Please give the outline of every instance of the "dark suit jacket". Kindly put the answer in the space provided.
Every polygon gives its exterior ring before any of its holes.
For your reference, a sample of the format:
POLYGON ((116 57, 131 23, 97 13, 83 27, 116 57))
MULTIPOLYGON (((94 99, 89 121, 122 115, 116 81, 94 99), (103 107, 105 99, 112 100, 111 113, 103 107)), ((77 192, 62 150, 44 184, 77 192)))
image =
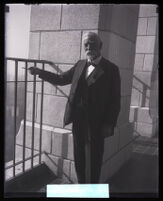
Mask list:
MULTIPOLYGON (((116 124, 119 112, 120 112, 120 79, 119 70, 117 66, 104 58, 103 57, 98 65, 89 77, 87 81, 88 82, 89 92, 91 96, 89 111, 91 115, 92 120, 92 124, 98 126, 109 125, 114 127, 116 124)), ((72 122, 73 122, 74 99, 76 92, 78 84, 79 79, 81 75, 86 64, 86 60, 79 60, 71 69, 59 75, 49 72, 45 71, 41 71, 39 77, 55 85, 66 85, 72 83, 71 88, 66 107, 65 111, 64 120, 64 126, 72 122)))

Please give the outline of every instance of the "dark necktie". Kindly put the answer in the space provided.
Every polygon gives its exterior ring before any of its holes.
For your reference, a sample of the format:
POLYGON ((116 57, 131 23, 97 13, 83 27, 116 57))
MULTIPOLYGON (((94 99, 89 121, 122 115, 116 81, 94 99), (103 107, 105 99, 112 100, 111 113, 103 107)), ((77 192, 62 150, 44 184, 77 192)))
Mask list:
POLYGON ((92 62, 88 61, 87 61, 87 66, 90 67, 88 66, 93 65, 95 68, 96 66, 97 65, 92 62))

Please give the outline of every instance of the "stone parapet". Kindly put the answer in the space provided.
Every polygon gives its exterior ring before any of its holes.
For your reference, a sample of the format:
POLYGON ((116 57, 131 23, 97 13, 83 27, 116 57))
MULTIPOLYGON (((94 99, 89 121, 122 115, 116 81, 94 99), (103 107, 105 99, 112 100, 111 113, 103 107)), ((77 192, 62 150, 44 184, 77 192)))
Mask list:
MULTIPOLYGON (((73 151, 72 152, 73 147, 72 140, 72 135, 70 130, 65 129, 55 128, 51 126, 47 126, 43 125, 42 128, 42 139, 40 140, 40 128, 40 124, 36 123, 34 125, 34 150, 38 151, 40 146, 40 141, 41 141, 42 142, 41 147, 42 147, 41 151, 43 152, 45 151, 46 153, 53 154, 60 157, 69 159, 73 160, 73 155, 72 157, 73 151)), ((28 121, 26 123, 26 130, 25 147, 31 149, 32 147, 32 122, 28 121)), ((24 123, 22 120, 21 125, 16 138, 16 144, 20 146, 23 146, 24 132, 24 123)))
MULTIPOLYGON (((70 130, 62 129, 43 125, 42 130, 42 146, 41 150, 42 154, 42 161, 46 163, 48 167, 52 170, 54 174, 68 182, 69 180, 75 183, 77 182, 76 174, 74 166, 73 149, 73 138, 72 134, 70 130)), ((110 177, 128 158, 124 156, 126 154, 129 156, 129 153, 127 154, 127 150, 125 147, 132 143, 132 132, 130 124, 126 124, 115 128, 115 135, 111 137, 105 139, 105 146, 103 160, 103 169, 108 163, 108 161, 115 161, 111 166, 113 168, 109 172, 110 177), (120 161, 122 162, 119 164, 120 153, 124 148, 126 151, 123 151, 123 156, 120 161)), ((19 131, 16 138, 16 159, 23 159, 23 141, 24 135, 23 137, 24 125, 22 120, 19 131)), ((26 133, 25 156, 26 158, 31 156, 31 152, 32 146, 31 148, 32 130, 32 122, 26 122, 26 133)), ((37 123, 35 123, 34 132, 34 153, 38 153, 40 144, 40 125, 37 123)), ((108 178, 102 178, 104 182, 108 178)))
POLYGON ((131 106, 130 111, 130 122, 134 123, 134 131, 135 135, 139 135, 143 136, 150 137, 157 135, 158 131, 158 119, 156 118, 152 118, 150 115, 150 111, 149 107, 145 107, 131 106))

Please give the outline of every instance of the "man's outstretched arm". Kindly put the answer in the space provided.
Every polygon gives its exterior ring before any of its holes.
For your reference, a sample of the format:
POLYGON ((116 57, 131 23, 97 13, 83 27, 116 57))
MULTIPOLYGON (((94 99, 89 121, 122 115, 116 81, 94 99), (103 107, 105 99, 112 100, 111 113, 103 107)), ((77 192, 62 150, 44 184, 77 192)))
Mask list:
POLYGON ((59 86, 70 84, 72 81, 73 76, 75 69, 76 65, 74 65, 71 69, 63 73, 59 74, 53 73, 48 71, 42 70, 36 67, 30 67, 29 70, 32 75, 38 75, 39 77, 40 78, 54 85, 61 85, 59 86))

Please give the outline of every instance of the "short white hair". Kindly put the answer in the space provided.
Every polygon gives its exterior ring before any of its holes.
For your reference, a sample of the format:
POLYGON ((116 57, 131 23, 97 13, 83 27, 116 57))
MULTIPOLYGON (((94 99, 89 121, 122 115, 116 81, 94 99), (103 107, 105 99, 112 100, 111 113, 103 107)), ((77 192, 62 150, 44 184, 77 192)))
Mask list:
POLYGON ((101 48, 102 46, 102 42, 100 38, 97 33, 93 32, 86 32, 83 36, 83 43, 84 41, 84 40, 88 38, 92 38, 98 41, 98 42, 101 48))

